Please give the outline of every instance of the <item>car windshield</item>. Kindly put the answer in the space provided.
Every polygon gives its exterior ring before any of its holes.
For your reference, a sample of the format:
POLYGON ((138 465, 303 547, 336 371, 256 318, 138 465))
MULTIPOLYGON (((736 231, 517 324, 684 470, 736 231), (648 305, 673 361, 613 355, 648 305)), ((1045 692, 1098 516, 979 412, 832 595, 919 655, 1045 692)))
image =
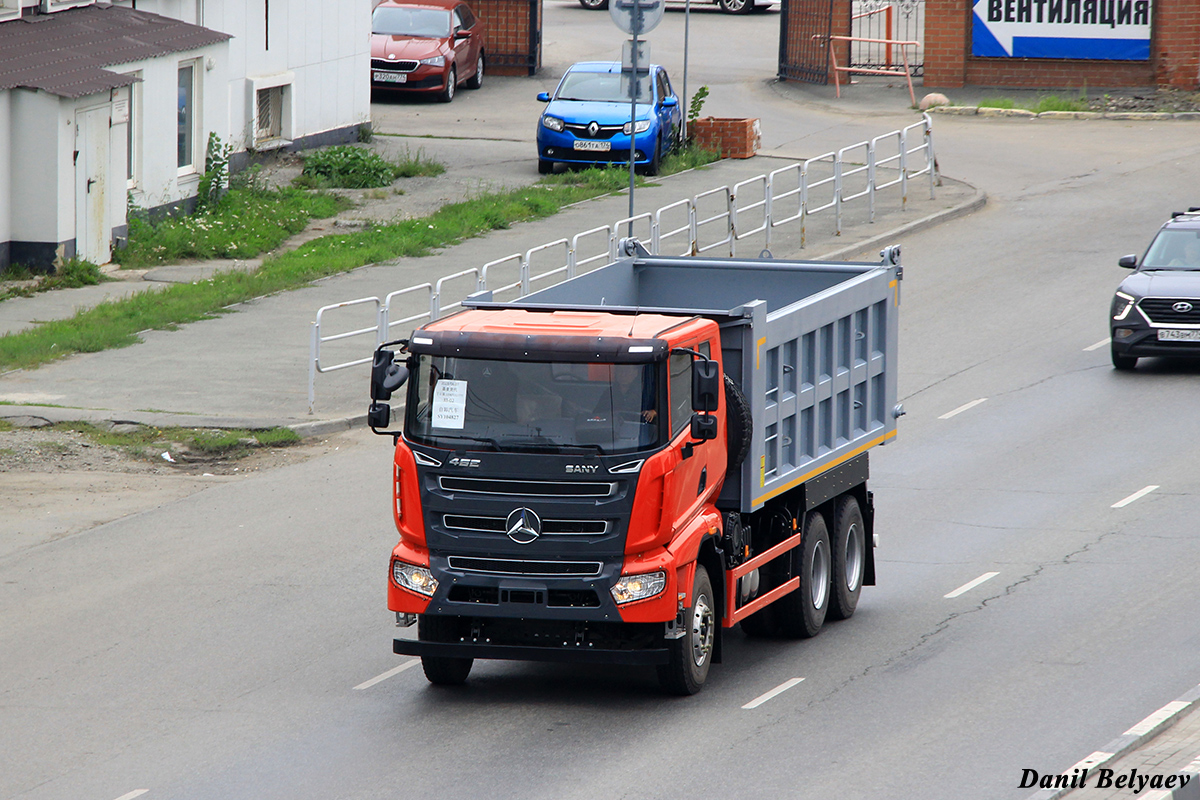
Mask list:
POLYGON ((663 438, 665 421, 658 413, 661 404, 656 377, 660 364, 608 364, 499 361, 421 355, 416 358, 409 391, 405 430, 409 440, 448 449, 611 454, 634 452, 656 446, 663 438))
POLYGON ((1143 260, 1142 269, 1165 269, 1200 270, 1200 230, 1194 229, 1161 230, 1148 250, 1143 260))
MULTIPOLYGON (((613 102, 629 102, 628 78, 619 73, 570 71, 564 78, 556 94, 556 99, 567 100, 613 102)), ((648 103, 652 100, 649 77, 644 75, 638 82, 640 102, 648 103)))
POLYGON ((372 33, 381 35, 438 38, 447 38, 450 34, 450 11, 438 9, 380 6, 376 8, 372 15, 372 33))

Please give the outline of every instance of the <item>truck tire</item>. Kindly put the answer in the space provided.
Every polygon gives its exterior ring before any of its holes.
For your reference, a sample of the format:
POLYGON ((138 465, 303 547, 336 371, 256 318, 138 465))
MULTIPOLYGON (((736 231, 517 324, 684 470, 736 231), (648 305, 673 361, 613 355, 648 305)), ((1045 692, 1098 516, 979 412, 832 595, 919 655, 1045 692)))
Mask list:
POLYGON ((681 638, 667 641, 670 657, 670 663, 657 667, 661 686, 669 693, 684 696, 696 694, 704 684, 711 664, 716 627, 719 623, 716 614, 712 587, 706 568, 697 564, 693 582, 691 602, 684 615, 685 633, 681 638))
MULTIPOLYGON (((472 669, 474 659, 462 658, 421 656, 422 667, 428 681, 436 685, 451 686, 463 685, 472 669)), ((458 621, 454 618, 426 615, 420 615, 418 619, 418 639, 422 641, 443 642, 454 641, 458 621)))
POLYGON ((728 461, 727 472, 732 473, 740 467, 749 451, 752 435, 752 423, 750 406, 744 395, 731 377, 725 373, 724 378, 725 387, 728 461))
POLYGON ((834 517, 832 541, 832 587, 829 611, 829 618, 836 620, 849 619, 855 611, 861 591, 867 555, 864 522, 858 502, 853 496, 844 495, 837 502, 834 517))
POLYGON ((816 511, 810 511, 805 518, 801 545, 793 551, 800 581, 798 589, 782 597, 775 603, 782 633, 790 638, 810 638, 816 636, 820 631, 828 611, 831 579, 831 555, 827 528, 823 515, 816 511))

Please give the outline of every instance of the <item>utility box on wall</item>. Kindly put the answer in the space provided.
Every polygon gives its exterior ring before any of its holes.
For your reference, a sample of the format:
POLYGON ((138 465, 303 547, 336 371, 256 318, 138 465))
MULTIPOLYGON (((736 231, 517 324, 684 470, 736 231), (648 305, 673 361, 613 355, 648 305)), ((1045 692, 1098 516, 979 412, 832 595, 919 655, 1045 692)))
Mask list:
POLYGON ((927 0, 925 24, 925 86, 950 88, 969 85, 1041 88, 1165 86, 1185 90, 1200 89, 1200 4, 1195 0, 927 0))

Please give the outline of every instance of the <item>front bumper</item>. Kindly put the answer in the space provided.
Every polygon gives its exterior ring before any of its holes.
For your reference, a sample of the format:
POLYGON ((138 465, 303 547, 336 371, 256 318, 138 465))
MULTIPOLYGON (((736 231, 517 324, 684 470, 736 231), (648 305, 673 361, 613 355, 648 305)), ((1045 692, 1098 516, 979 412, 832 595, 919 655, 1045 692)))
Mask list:
MULTIPOLYGON (((539 159, 544 161, 585 164, 629 164, 630 135, 619 133, 608 139, 600 140, 579 139, 568 131, 556 132, 544 127, 539 118, 537 141, 539 159), (607 141, 610 150, 575 150, 575 142, 607 141)), ((634 164, 647 164, 652 160, 658 130, 652 129, 634 136, 634 164)))
POLYGON ((1158 336, 1159 328, 1152 328, 1144 326, 1113 326, 1112 331, 1112 349, 1117 356, 1138 357, 1200 357, 1200 341, 1159 341, 1158 336))
POLYGON ((441 91, 445 88, 448 72, 447 68, 426 65, 422 65, 411 72, 396 72, 372 69, 371 74, 371 89, 404 92, 426 92, 441 91), (390 75, 402 76, 405 82, 385 81, 376 79, 376 72, 385 72, 390 75))
POLYGON ((546 646, 542 647, 505 645, 471 642, 447 643, 402 639, 394 639, 394 654, 424 657, 470 658, 568 663, 611 664, 632 666, 666 664, 670 661, 669 651, 664 647, 635 650, 610 649, 576 646, 565 642, 560 646, 546 646))

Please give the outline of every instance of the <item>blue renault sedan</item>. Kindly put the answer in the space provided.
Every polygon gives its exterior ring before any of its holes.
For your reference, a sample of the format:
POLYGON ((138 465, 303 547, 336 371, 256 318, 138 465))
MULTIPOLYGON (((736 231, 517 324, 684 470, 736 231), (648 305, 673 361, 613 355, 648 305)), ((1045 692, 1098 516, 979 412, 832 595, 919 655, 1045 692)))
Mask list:
POLYGON ((636 108, 634 131, 630 131, 630 102, 627 75, 623 77, 620 62, 582 62, 569 67, 553 94, 540 93, 538 99, 549 104, 536 125, 540 174, 551 173, 556 162, 587 165, 604 164, 629 164, 630 140, 634 139, 633 160, 646 175, 658 174, 662 157, 678 144, 681 125, 681 108, 665 69, 658 65, 651 65, 648 73, 639 79, 639 98, 636 108))

